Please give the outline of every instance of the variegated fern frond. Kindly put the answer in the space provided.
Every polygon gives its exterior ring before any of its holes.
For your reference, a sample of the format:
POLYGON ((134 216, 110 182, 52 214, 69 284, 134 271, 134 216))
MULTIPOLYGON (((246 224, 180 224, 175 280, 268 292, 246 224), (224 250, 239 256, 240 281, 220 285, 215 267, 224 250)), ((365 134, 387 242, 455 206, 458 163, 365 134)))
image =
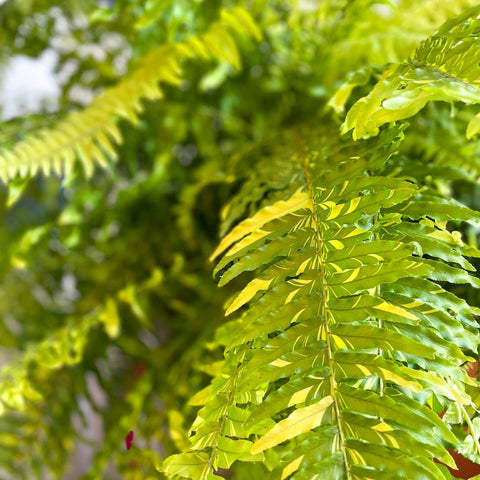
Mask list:
MULTIPOLYGON (((411 117, 423 108, 427 102, 438 100, 450 102, 459 101, 469 104, 480 102, 480 74, 478 40, 480 33, 480 6, 474 6, 455 18, 445 22, 435 35, 421 43, 409 59, 399 64, 394 64, 387 68, 379 81, 368 95, 358 100, 348 113, 343 126, 343 133, 352 130, 355 139, 378 134, 379 128, 386 123, 411 117)), ((475 116, 470 122, 467 129, 467 137, 471 137, 480 131, 480 116, 475 116)), ((348 93, 348 87, 342 87, 346 97, 348 93)))
MULTIPOLYGON (((446 230, 446 221, 479 221, 480 215, 455 202, 405 180, 382 176, 381 171, 403 134, 392 127, 367 143, 340 142, 326 129, 319 139, 294 132, 278 163, 269 159, 271 184, 264 186, 268 162, 259 162, 258 181, 254 171, 249 188, 252 205, 260 205, 250 217, 238 223, 223 239, 211 258, 221 257, 216 269, 222 285, 235 279, 247 284, 229 303, 226 314, 241 314, 218 330, 217 342, 225 347, 225 358, 210 387, 196 395, 191 403, 203 405, 192 427, 190 450, 167 459, 162 470, 169 476, 214 480, 217 469, 230 468, 233 462, 260 462, 273 471, 269 478, 303 480, 349 480, 417 478, 437 480, 451 477, 433 458, 456 468, 447 450, 460 442, 436 413, 454 404, 463 413, 474 404, 466 389, 477 384, 460 367, 479 346, 475 316, 480 312, 444 288, 444 282, 480 285, 466 256, 478 257, 480 252, 464 244, 459 233, 446 230), (257 189, 263 190, 263 199, 254 199, 257 189), (281 182, 287 175, 291 182, 281 182)), ((241 208, 239 203, 229 211, 236 219, 241 208)))
POLYGON ((41 171, 69 174, 75 163, 75 159, 79 157, 88 176, 92 174, 95 164, 104 164, 117 157, 115 145, 121 144, 122 136, 116 121, 121 117, 135 124, 138 120, 138 115, 142 110, 141 99, 161 99, 163 95, 159 82, 177 85, 182 81, 181 61, 187 58, 217 59, 225 61, 238 70, 241 65, 239 53, 232 32, 261 39, 261 33, 248 12, 239 6, 229 10, 222 10, 221 19, 213 23, 205 33, 198 37, 193 37, 185 41, 161 45, 140 59, 137 68, 117 85, 109 88, 84 110, 71 113, 54 128, 41 130, 28 136, 11 150, 0 152, 0 178, 6 183, 17 175, 26 176, 41 171))

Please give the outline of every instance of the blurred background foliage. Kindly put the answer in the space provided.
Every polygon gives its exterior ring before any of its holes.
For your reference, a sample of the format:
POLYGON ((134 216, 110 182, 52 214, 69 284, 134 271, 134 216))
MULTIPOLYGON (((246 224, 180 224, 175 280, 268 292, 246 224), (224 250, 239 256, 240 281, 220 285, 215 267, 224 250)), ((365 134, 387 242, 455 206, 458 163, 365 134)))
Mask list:
MULTIPOLYGON (((222 306, 233 290, 215 288, 208 259, 218 238, 220 211, 249 171, 241 160, 257 144, 268 141, 285 128, 301 123, 313 126, 327 113, 339 126, 345 106, 337 98, 336 113, 326 104, 343 82, 350 82, 353 93, 346 108, 371 88, 386 64, 404 59, 419 41, 429 36, 446 19, 474 1, 272 0, 153 0, 83 1, 5 0, 0 6, 0 71, 6 76, 11 61, 20 55, 37 58, 49 51, 56 61, 55 74, 60 90, 54 112, 41 109, 3 120, 0 132, 0 145, 6 150, 30 132, 53 125, 58 118, 91 102, 107 87, 116 84, 147 52, 166 42, 180 41, 203 33, 219 16, 220 9, 243 4, 264 34, 261 43, 238 37, 243 66, 238 74, 226 62, 187 61, 180 87, 164 86, 165 99, 143 102, 144 110, 136 126, 120 121, 123 143, 119 149, 119 160, 86 179, 80 166, 69 179, 41 175, 0 186, 0 364, 0 479, 159 479, 156 467, 164 457, 187 447, 186 432, 195 412, 188 399, 205 385, 220 353, 211 342, 215 328, 223 321, 222 306), (135 435, 132 449, 126 451, 123 440, 131 429, 135 435)), ((415 180, 453 193, 467 205, 480 208, 480 195, 476 181, 480 170, 479 141, 461 142, 468 119, 446 105, 432 105, 410 121, 416 127, 402 147, 406 163, 419 156, 431 159, 429 166, 410 170, 415 180)), ((233 479, 255 478, 255 465, 244 465, 233 479)), ((468 231, 471 241, 476 242, 476 232, 468 231)))

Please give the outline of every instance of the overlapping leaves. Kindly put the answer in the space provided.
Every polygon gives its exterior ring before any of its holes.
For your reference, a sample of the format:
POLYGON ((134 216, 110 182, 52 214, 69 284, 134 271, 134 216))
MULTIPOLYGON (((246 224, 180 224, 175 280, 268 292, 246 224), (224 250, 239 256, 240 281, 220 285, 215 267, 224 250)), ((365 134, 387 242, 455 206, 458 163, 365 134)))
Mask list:
MULTIPOLYGON (((435 35, 420 44, 408 60, 399 64, 394 64, 386 70, 379 81, 368 95, 358 100, 349 112, 343 126, 344 133, 353 129, 353 137, 357 139, 366 136, 378 134, 379 127, 386 123, 410 117, 423 108, 428 101, 439 100, 450 102, 459 101, 466 103, 479 103, 480 99, 479 83, 480 73, 479 63, 480 59, 479 41, 480 29, 480 7, 476 6, 467 10, 457 17, 446 22, 435 35)), ((471 137, 480 131, 480 116, 475 116, 470 122, 467 129, 467 137, 471 137)))
MULTIPOLYGON (((217 468, 229 468, 234 461, 263 461, 267 468, 274 467, 272 478, 325 479, 449 478, 433 461, 434 457, 454 467, 447 450, 459 441, 431 407, 455 405, 464 413, 472 403, 465 386, 475 384, 460 367, 478 347, 474 316, 479 312, 445 289, 443 282, 479 284, 465 255, 479 256, 476 250, 464 245, 458 235, 445 230, 445 220, 476 220, 479 216, 465 207, 404 180, 373 174, 385 164, 396 144, 395 131, 390 129, 376 141, 357 146, 350 143, 337 145, 328 140, 328 133, 306 150, 301 136, 295 133, 297 153, 288 158, 293 180, 283 191, 276 191, 273 203, 261 206, 256 213, 230 230, 212 256, 222 255, 217 271, 223 284, 239 276, 251 279, 227 307, 227 314, 241 311, 241 315, 218 330, 217 341, 225 347, 225 360, 211 386, 194 400, 204 405, 193 426, 190 451, 166 460, 164 472, 191 478, 213 478, 217 468)), ((278 176, 272 172, 273 185, 278 176)))

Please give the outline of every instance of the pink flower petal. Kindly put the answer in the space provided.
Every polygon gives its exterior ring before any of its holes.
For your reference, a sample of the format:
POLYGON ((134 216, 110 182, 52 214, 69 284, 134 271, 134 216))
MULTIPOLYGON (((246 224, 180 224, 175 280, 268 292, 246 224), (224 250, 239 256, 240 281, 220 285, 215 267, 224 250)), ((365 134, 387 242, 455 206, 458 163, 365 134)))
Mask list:
POLYGON ((125 438, 125 446, 127 450, 130 450, 133 442, 134 436, 134 432, 132 429, 127 435, 125 438))

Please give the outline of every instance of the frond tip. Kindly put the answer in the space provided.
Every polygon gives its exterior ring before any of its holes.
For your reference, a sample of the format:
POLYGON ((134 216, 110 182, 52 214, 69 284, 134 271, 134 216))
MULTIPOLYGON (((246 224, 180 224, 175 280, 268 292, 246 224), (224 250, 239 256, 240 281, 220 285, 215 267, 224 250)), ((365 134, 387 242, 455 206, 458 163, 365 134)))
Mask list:
POLYGON ((14 146, 13 150, 0 152, 0 177, 6 184, 17 175, 25 176, 42 171, 48 174, 52 171, 68 175, 73 167, 77 157, 82 161, 87 177, 91 175, 96 164, 104 165, 117 157, 116 146, 122 142, 122 137, 116 122, 119 117, 135 124, 139 121, 137 116, 142 110, 141 99, 160 99, 164 96, 159 82, 177 85, 182 81, 181 60, 188 58, 217 59, 225 61, 238 70, 241 66, 240 56, 232 32, 261 39, 261 33, 247 11, 239 6, 229 10, 222 11, 220 20, 214 22, 204 34, 179 42, 162 45, 141 58, 138 67, 118 84, 108 89, 89 106, 81 111, 71 113, 52 129, 44 129, 30 135, 14 146))

